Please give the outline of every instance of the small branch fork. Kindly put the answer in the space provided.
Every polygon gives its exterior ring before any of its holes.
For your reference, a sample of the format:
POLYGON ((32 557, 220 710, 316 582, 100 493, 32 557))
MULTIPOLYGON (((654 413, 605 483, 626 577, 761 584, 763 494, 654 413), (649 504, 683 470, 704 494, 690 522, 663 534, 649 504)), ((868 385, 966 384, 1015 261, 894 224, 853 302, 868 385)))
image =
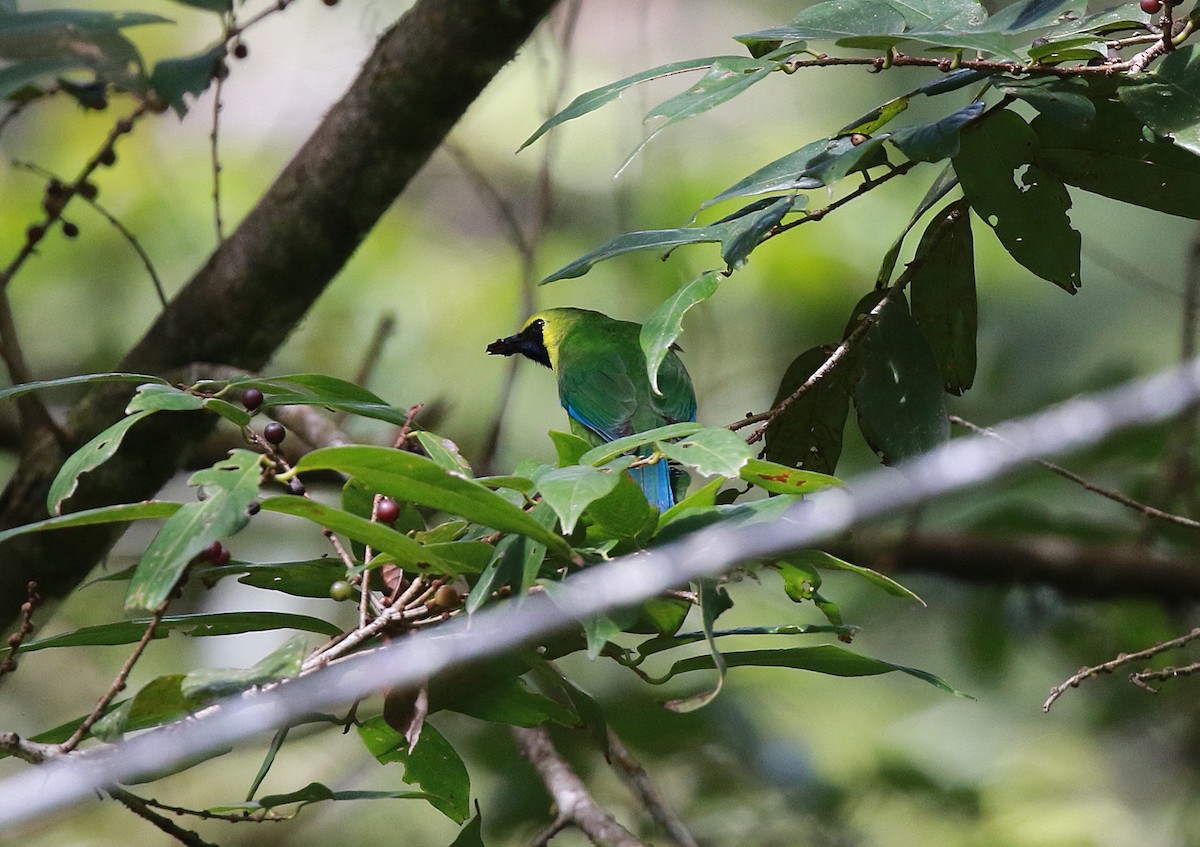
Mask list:
MULTIPOLYGON (((1088 679, 1104 674, 1108 674, 1120 667, 1134 662, 1147 660, 1168 651, 1180 648, 1200 637, 1200 627, 1196 627, 1186 634, 1177 638, 1162 642, 1144 650, 1128 654, 1122 653, 1113 659, 1099 665, 1083 668, 1060 684, 1052 688, 1048 697, 1042 706, 1042 712, 1048 712, 1055 701, 1070 688, 1075 688, 1088 679)), ((1192 674, 1200 670, 1200 662, 1177 668, 1166 668, 1156 671, 1144 671, 1131 674, 1129 678, 1132 683, 1148 691, 1157 691, 1148 684, 1147 680, 1163 680, 1192 674)))

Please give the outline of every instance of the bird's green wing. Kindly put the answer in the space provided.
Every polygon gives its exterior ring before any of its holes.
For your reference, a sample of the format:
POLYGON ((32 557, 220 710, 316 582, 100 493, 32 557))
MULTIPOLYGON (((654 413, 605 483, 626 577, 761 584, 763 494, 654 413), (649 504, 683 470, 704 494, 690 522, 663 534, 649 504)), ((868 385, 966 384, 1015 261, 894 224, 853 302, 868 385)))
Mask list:
POLYGON ((628 364, 615 350, 588 344, 564 344, 559 356, 558 384, 560 401, 571 417, 609 442, 632 433, 632 419, 637 407, 637 395, 628 364))
POLYGON ((690 378, 682 362, 675 352, 671 349, 660 367, 658 375, 658 385, 661 392, 661 396, 651 394, 650 401, 654 408, 664 419, 663 423, 674 423, 694 420, 696 415, 696 398, 690 378))

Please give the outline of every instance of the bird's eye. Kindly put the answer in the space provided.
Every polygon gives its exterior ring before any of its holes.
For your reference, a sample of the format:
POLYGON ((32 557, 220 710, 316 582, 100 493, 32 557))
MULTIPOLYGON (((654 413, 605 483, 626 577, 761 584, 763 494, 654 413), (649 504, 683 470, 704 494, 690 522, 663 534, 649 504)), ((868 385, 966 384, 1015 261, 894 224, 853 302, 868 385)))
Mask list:
POLYGON ((546 322, 542 319, 539 319, 534 322, 534 326, 540 329, 544 328, 546 322))

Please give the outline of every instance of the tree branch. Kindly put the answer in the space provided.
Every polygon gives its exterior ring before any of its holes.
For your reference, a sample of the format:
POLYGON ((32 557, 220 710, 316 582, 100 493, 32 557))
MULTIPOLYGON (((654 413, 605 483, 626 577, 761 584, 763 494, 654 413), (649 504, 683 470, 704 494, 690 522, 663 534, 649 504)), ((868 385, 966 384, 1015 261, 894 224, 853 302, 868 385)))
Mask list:
MULTIPOLYGON (((118 368, 160 374, 196 361, 220 362, 252 371, 262 367, 493 76, 510 60, 555 0, 421 0, 380 40, 356 80, 254 208, 122 360, 118 368)), ((141 500, 153 495, 178 467, 184 450, 212 426, 212 415, 154 415, 132 430, 117 458, 83 477, 70 509, 141 500)), ((5 615, 19 606, 27 580, 36 576, 46 595, 68 592, 115 541, 120 529, 90 527, 19 537, 4 545, 0 587, 0 607, 5 615)), ((45 491, 67 452, 49 433, 38 433, 0 500, 0 529, 45 517, 45 491)), ((73 446, 80 445, 120 417, 129 396, 128 386, 110 384, 93 389, 73 411, 69 423, 73 446)))
POLYGON ((608 732, 608 745, 613 767, 642 804, 656 824, 664 831, 670 842, 678 847, 699 847, 698 843, 682 821, 668 805, 661 793, 651 780, 639 761, 635 758, 617 734, 610 728, 608 732))
POLYGON ((511 731, 521 753, 535 768, 554 801, 557 811, 555 821, 534 840, 533 844, 544 844, 567 825, 574 825, 599 847, 645 847, 642 843, 620 824, 590 796, 584 784, 558 752, 545 729, 513 727, 511 731))

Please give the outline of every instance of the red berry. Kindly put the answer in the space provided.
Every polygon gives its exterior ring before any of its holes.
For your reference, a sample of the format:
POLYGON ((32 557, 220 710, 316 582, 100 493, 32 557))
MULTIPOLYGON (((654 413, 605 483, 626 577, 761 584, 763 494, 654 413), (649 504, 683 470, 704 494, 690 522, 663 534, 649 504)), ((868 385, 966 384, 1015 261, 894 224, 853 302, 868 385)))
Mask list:
POLYGON ((1154 14, 1160 11, 1162 5, 1161 0, 1140 0, 1139 5, 1141 10, 1147 14, 1154 14))
POLYGON ((224 548, 220 541, 215 541, 201 550, 197 557, 201 561, 215 562, 219 559, 224 548))
POLYGON ((389 498, 382 498, 375 508, 375 516, 378 521, 387 524, 393 524, 398 518, 400 513, 400 509, 397 503, 393 500, 389 498))
POLYGON ((284 426, 278 422, 273 421, 264 428, 263 433, 264 438, 270 443, 274 445, 278 445, 282 443, 286 436, 286 430, 284 426))
POLYGON ((257 388, 250 387, 244 390, 241 395, 241 401, 243 405, 247 410, 252 412, 258 409, 262 405, 264 398, 263 392, 257 388))
POLYGON ((222 546, 220 552, 215 560, 215 565, 222 566, 228 564, 231 558, 231 554, 228 548, 222 546))

